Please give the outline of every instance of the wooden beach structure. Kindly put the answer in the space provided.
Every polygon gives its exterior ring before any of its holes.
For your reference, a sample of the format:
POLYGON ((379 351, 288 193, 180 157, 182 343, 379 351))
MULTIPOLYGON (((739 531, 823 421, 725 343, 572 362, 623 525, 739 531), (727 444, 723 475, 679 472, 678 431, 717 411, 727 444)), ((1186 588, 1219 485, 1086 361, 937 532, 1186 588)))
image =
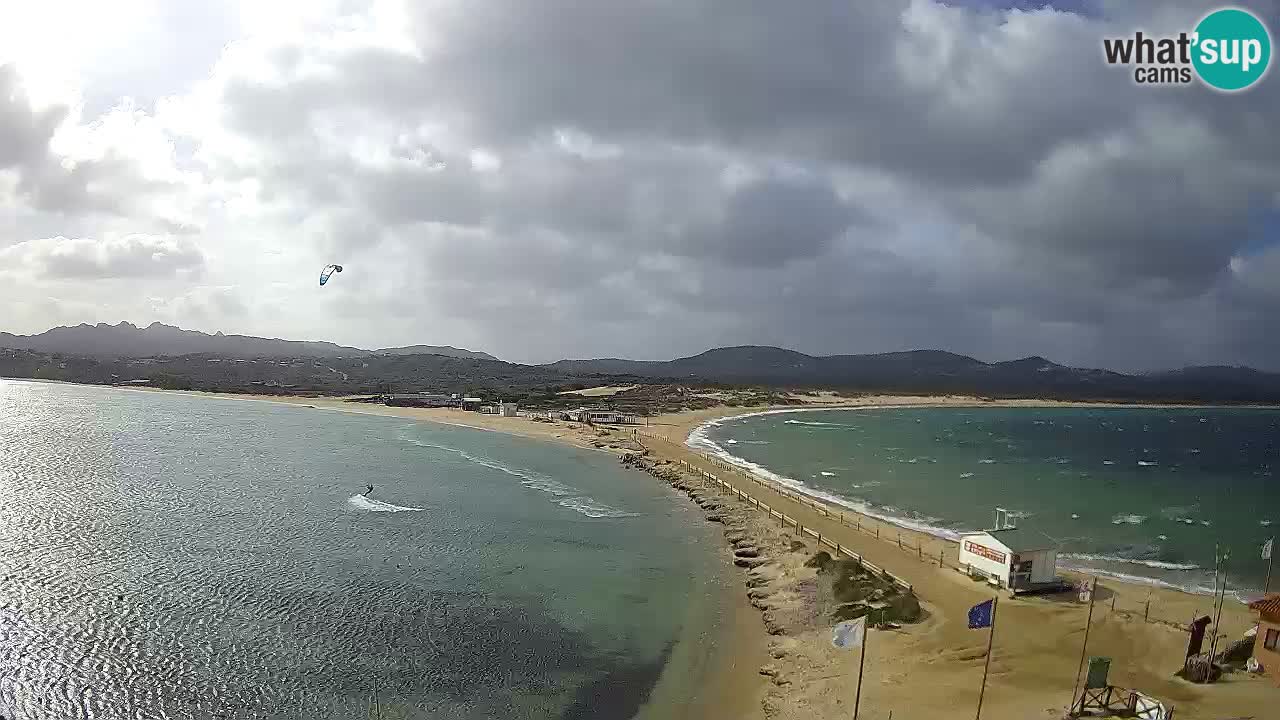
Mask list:
POLYGON ((1280 593, 1269 593, 1263 597, 1249 603, 1249 608, 1258 614, 1258 622, 1254 645, 1253 658, 1260 666, 1264 674, 1276 685, 1280 687, 1280 593))
POLYGON ((1041 532, 1008 524, 1007 512, 997 507, 996 526, 988 530, 963 534, 960 539, 959 566, 971 576, 984 578, 995 587, 1008 590, 1014 594, 1063 590, 1067 585, 1057 574, 1058 542, 1041 532))

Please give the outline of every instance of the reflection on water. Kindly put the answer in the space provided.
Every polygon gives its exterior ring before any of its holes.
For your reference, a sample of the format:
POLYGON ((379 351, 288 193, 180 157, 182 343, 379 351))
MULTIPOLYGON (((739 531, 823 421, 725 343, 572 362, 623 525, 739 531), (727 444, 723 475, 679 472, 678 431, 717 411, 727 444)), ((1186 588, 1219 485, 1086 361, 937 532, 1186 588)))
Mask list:
POLYGON ((403 421, 270 405, 0 380, 0 543, 0 712, 11 718, 365 718, 375 693, 384 718, 629 717, 647 694, 691 614, 710 612, 689 599, 694 580, 712 559, 688 549, 698 539, 655 484, 630 482, 608 457, 454 428, 407 426, 403 421), (515 480, 497 465, 557 479, 589 508, 615 510, 585 514, 515 480), (374 496, 361 497, 365 483, 377 484, 374 496))

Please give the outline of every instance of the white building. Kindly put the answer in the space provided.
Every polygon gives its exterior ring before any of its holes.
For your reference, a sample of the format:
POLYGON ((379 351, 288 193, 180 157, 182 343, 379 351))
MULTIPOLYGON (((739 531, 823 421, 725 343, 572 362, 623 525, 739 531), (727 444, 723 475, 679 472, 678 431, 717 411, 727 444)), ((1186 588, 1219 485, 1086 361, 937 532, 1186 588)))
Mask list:
POLYGON ((1038 531, 1011 527, 965 534, 960 537, 959 563, 969 574, 986 577, 1000 586, 1015 592, 1053 584, 1057 581, 1056 564, 1058 545, 1052 538, 1038 531))
POLYGON ((518 417, 517 405, 514 403, 499 402, 497 406, 497 415, 504 417, 518 417))

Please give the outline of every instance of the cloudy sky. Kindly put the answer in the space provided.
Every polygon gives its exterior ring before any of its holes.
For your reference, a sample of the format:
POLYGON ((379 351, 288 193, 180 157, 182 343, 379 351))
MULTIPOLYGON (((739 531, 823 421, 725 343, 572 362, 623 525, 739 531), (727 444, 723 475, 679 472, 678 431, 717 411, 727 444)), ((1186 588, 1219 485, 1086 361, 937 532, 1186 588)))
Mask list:
MULTIPOLYGON (((1272 74, 1251 91, 1227 96, 1198 86, 1138 88, 1128 72, 1102 63, 1102 36, 1187 30, 1215 3, 1076 0, 1041 9, 1038 3, 824 0, 790 3, 773 0, 401 0, 4 2, 0 66, 0 329, 27 333, 62 324, 131 321, 362 345, 453 344, 524 362, 599 356, 666 358, 731 344, 771 344, 822 354, 940 347, 990 360, 1040 354, 1065 363, 1132 370, 1204 363, 1248 364, 1280 371, 1280 79, 1272 74), (317 271, 328 261, 346 266, 328 287, 318 288, 317 271)), ((1275 2, 1245 2, 1279 28, 1275 2)))

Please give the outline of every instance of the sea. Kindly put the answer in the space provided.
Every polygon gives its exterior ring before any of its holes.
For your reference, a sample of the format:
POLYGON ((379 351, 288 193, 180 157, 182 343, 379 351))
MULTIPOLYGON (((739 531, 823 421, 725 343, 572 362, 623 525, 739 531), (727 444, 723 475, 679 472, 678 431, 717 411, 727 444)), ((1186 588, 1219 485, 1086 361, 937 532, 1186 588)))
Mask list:
POLYGON ((465 428, 275 403, 0 379, 0 716, 13 719, 448 718, 661 718, 653 698, 693 693, 727 622, 728 570, 715 555, 713 531, 667 487, 621 468, 613 455, 465 428))
POLYGON ((696 429, 687 443, 810 495, 908 527, 955 540, 961 532, 994 528, 996 507, 1005 508, 1013 525, 1038 529, 1059 542, 1061 566, 1132 581, 1210 594, 1215 586, 1215 568, 1222 567, 1227 591, 1243 598, 1261 591, 1268 568, 1261 549, 1280 524, 1280 411, 1270 409, 1164 408, 889 408, 761 413, 713 422, 696 429))

